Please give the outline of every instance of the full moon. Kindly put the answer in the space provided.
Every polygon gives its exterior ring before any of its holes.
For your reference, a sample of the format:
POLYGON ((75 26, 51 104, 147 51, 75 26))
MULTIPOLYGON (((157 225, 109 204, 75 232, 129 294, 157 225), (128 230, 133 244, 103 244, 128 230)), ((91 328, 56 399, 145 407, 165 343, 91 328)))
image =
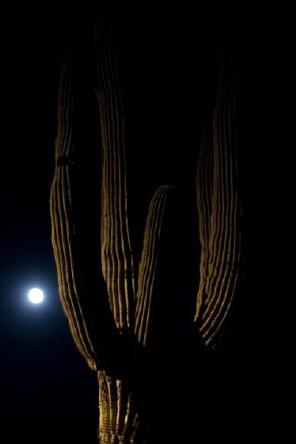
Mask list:
POLYGON ((33 304, 39 304, 43 302, 44 300, 44 292, 39 288, 33 288, 29 290, 28 295, 28 300, 33 304))

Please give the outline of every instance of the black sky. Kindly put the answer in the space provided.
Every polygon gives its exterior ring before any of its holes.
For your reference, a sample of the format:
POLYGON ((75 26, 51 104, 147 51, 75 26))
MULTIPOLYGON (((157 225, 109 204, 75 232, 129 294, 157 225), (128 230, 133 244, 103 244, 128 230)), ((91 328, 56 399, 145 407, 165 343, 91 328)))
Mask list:
MULTIPOLYGON (((84 443, 95 442, 96 414, 96 380, 73 345, 58 298, 55 271, 51 249, 48 200, 53 164, 58 78, 64 43, 74 29, 76 39, 85 35, 86 9, 69 13, 65 4, 62 8, 46 5, 37 9, 9 10, 2 16, 1 59, 1 145, 0 316, 1 353, 0 406, 1 418, 14 443, 20 437, 36 442, 45 442, 40 433, 50 436, 69 436, 67 442, 78 442, 83 432, 87 433, 84 443), (48 305, 34 309, 23 303, 25 289, 32 284, 45 287, 48 305)), ((282 432, 290 427, 290 403, 295 396, 295 309, 293 275, 295 224, 291 221, 294 208, 293 167, 292 156, 295 144, 292 134, 294 125, 292 60, 294 53, 288 19, 274 18, 274 22, 250 21, 240 31, 237 47, 243 52, 247 83, 245 99, 246 153, 245 157, 246 193, 248 205, 248 231, 247 248, 250 259, 247 270, 251 277, 242 302, 243 309, 233 331, 236 338, 225 357, 223 382, 229 409, 232 414, 239 408, 248 419, 241 423, 252 430, 260 423, 262 432, 277 421, 282 432)), ((217 37, 207 38, 205 31, 215 28, 215 21, 194 20, 193 9, 154 10, 147 5, 137 11, 138 19, 134 20, 126 9, 129 31, 124 32, 125 44, 129 45, 124 70, 127 87, 133 90, 128 104, 130 108, 139 105, 139 93, 146 104, 143 120, 136 112, 130 111, 137 129, 132 136, 134 144, 140 140, 143 148, 135 158, 135 164, 142 166, 161 151, 160 164, 150 171, 141 170, 144 191, 146 178, 150 186, 158 181, 158 170, 169 161, 173 165, 179 164, 179 174, 174 166, 167 168, 167 181, 186 179, 186 167, 189 158, 178 158, 181 143, 190 157, 199 139, 197 127, 200 110, 196 103, 203 98, 202 82, 209 86, 212 73, 210 52, 217 37), (199 56, 209 67, 199 66, 194 54, 196 47, 199 56)), ((229 39, 235 41, 239 27, 232 25, 229 39)), ((218 31, 226 31, 219 20, 218 31)), ((242 20, 244 10, 237 15, 242 20)))

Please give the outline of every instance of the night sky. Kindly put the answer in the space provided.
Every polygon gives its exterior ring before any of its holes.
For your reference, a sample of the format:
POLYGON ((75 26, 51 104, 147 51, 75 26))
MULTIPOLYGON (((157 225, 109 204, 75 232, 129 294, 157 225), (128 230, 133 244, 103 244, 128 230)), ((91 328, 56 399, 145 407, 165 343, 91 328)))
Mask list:
MULTIPOLYGON (((65 40, 74 35, 83 48, 88 20, 86 10, 67 12, 67 7, 43 6, 39 9, 7 10, 2 16, 0 87, 1 91, 1 175, 0 286, 0 409, 1 435, 8 431, 11 443, 29 439, 33 442, 76 442, 95 443, 97 417, 96 404, 97 388, 95 375, 89 370, 73 344, 58 297, 56 277, 50 240, 49 195, 53 166, 58 78, 65 40), (41 306, 30 306, 26 301, 26 291, 32 286, 40 286, 46 291, 46 302, 41 306)), ((294 254, 295 224, 291 221, 295 198, 292 183, 292 153, 296 144, 292 133, 294 124, 292 59, 294 55, 288 21, 278 18, 276 22, 267 20, 254 30, 255 21, 240 29, 237 47, 242 52, 246 76, 244 160, 245 194, 248 212, 246 220, 248 263, 246 267, 248 278, 231 332, 231 344, 223 354, 221 375, 226 411, 222 427, 229 427, 232 416, 241 433, 254 431, 258 424, 263 435, 277 429, 282 435, 291 431, 290 406, 295 398, 295 313, 294 254)), ((136 130, 130 136, 132 145, 141 142, 142 151, 135 151, 133 184, 141 178, 142 193, 149 194, 158 181, 161 170, 168 181, 187 181, 186 168, 194 157, 194 148, 199 142, 200 102, 211 84, 213 65, 210 56, 218 31, 225 30, 221 23, 210 38, 215 23, 207 16, 206 22, 194 19, 192 10, 174 8, 156 12, 147 6, 137 10, 138 20, 132 20, 130 10, 126 10, 126 29, 122 45, 127 47, 123 70, 127 91, 131 91, 127 108, 136 130), (180 155, 180 145, 184 145, 184 154, 180 155)), ((236 26, 231 26, 230 39, 236 40, 236 26)))

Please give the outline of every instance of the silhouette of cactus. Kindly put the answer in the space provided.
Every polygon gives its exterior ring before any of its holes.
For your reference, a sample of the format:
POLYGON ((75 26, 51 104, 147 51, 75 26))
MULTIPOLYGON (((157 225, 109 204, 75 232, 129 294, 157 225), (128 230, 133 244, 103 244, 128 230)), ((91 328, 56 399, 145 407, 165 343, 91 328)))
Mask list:
MULTIPOLYGON (((71 57, 65 56, 61 72, 58 108, 58 132, 56 142, 55 169, 50 198, 52 237, 61 300, 75 343, 91 369, 98 373, 99 393, 99 443, 121 443, 145 442, 145 419, 143 415, 143 398, 140 393, 141 361, 149 344, 152 310, 159 276, 159 261, 173 252, 161 250, 161 240, 165 226, 169 224, 167 206, 172 187, 165 185, 155 191, 149 206, 140 261, 136 263, 133 253, 129 221, 124 115, 123 102, 111 29, 104 15, 99 15, 96 25, 96 84, 95 93, 98 106, 101 153, 100 174, 101 179, 100 194, 96 197, 100 202, 100 222, 93 245, 85 232, 88 214, 84 214, 80 157, 82 149, 75 141, 75 103, 72 84, 73 72, 71 57)), ((197 291, 196 313, 192 317, 205 346, 214 347, 221 333, 236 289, 239 270, 240 252, 240 198, 237 183, 238 172, 236 126, 239 77, 233 65, 224 60, 215 108, 209 130, 205 131, 197 171, 197 206, 201 247, 199 287, 197 291)))

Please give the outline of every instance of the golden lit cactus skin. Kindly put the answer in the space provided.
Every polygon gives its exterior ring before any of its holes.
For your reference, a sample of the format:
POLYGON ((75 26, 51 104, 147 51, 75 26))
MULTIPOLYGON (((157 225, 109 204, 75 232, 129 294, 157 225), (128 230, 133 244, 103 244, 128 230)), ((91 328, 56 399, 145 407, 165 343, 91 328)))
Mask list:
POLYGON ((202 338, 207 346, 215 346, 223 329, 223 324, 226 319, 236 290, 240 267, 241 247, 241 198, 238 186, 238 140, 237 136, 238 120, 238 107, 241 81, 239 68, 232 63, 228 58, 221 53, 221 67, 217 98, 210 128, 205 129, 197 172, 197 204, 199 219, 199 232, 201 247, 200 270, 200 281, 198 290, 195 320, 198 324, 202 338))
POLYGON ((107 363, 104 352, 104 340, 98 341, 98 335, 102 334, 104 338, 107 334, 109 338, 108 347, 116 341, 116 332, 114 323, 108 306, 104 300, 105 289, 102 280, 94 276, 92 282, 85 283, 85 277, 81 265, 83 261, 80 252, 79 228, 75 219, 75 212, 79 211, 76 207, 76 193, 73 185, 75 181, 75 146, 72 127, 73 119, 72 69, 70 60, 66 57, 62 67, 59 92, 58 113, 58 132, 56 142, 55 170, 51 189, 50 202, 50 210, 52 229, 52 242, 57 270, 60 297, 69 322, 70 329, 78 349, 85 358, 90 368, 96 369, 107 363), (95 298, 87 292, 98 293, 95 298))
POLYGON ((164 220, 164 216, 168 194, 173 190, 172 187, 163 186, 157 189, 152 198, 150 204, 146 223, 142 253, 138 273, 137 298, 135 317, 135 334, 139 343, 145 347, 149 338, 149 331, 151 310, 151 306, 155 290, 157 278, 157 268, 160 248, 159 244, 164 220))
POLYGON ((96 40, 97 68, 97 80, 96 95, 98 104, 100 121, 101 143, 102 150, 101 154, 102 170, 101 193, 101 256, 103 276, 107 286, 110 305, 117 328, 122 331, 129 331, 132 327, 132 314, 135 298, 135 274, 128 217, 128 206, 125 149, 124 114, 115 53, 111 30, 105 22, 99 16, 97 21, 96 40))
POLYGON ((105 444, 122 444, 139 442, 138 438, 141 433, 140 411, 141 407, 138 403, 138 399, 134 392, 129 389, 124 381, 107 376, 103 370, 98 373, 99 389, 99 433, 100 443, 105 444))

